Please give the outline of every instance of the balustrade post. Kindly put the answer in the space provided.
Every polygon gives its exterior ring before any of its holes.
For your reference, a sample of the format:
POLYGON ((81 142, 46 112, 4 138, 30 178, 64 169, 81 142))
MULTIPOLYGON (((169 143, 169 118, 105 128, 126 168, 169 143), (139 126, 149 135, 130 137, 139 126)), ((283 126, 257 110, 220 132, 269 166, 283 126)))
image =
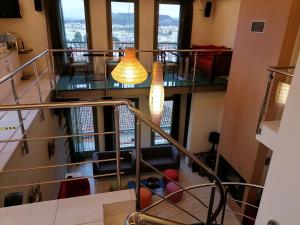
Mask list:
POLYGON ((207 220, 206 225, 211 225, 213 221, 212 220, 212 215, 214 202, 215 194, 216 187, 215 182, 212 186, 212 188, 211 192, 209 205, 208 209, 207 220))
MULTIPOLYGON (((23 121, 21 110, 17 110, 17 112, 19 124, 21 131, 22 135, 22 139, 26 139, 26 133, 23 121)), ((15 83, 14 78, 11 77, 10 80, 11 80, 11 84, 13 93, 14 99, 16 105, 19 105, 19 97, 18 97, 15 83)), ((23 154, 28 154, 29 152, 28 145, 26 140, 25 140, 21 142, 22 144, 22 146, 21 146, 23 154)))
POLYGON ((195 84, 195 80, 196 70, 197 60, 197 56, 198 52, 196 52, 194 56, 194 60, 193 73, 192 89, 192 94, 194 92, 195 84))
POLYGON ((121 165, 120 158, 120 137, 119 120, 119 111, 117 106, 115 106, 114 109, 114 125, 115 137, 115 141, 116 159, 116 163, 117 181, 117 189, 120 190, 121 184, 121 170, 120 163, 121 165))
MULTIPOLYGON (((39 102, 42 103, 43 103, 42 95, 39 83, 39 78, 37 68, 36 62, 34 62, 32 63, 35 77, 36 86, 38 91, 39 97, 39 102)), ((40 120, 42 120, 40 121, 45 120, 44 110, 42 109, 40 109, 40 120)))
POLYGON ((136 188, 136 195, 137 199, 136 201, 137 205, 137 209, 140 209, 140 183, 141 177, 140 172, 140 168, 141 150, 141 123, 139 119, 137 119, 136 126, 136 180, 135 184, 136 188))

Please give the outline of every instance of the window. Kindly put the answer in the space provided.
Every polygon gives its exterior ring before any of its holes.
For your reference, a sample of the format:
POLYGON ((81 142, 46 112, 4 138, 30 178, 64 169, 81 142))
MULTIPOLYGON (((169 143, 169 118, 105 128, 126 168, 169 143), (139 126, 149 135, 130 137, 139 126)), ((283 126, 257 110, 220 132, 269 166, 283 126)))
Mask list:
POLYGON ((112 30, 108 29, 108 33, 110 48, 114 50, 123 49, 127 47, 133 47, 137 48, 137 17, 138 10, 137 9, 137 2, 132 0, 126 1, 114 1, 108 0, 108 13, 110 14, 108 20, 109 23, 108 26, 112 30))
MULTIPOLYGON (((61 4, 63 19, 63 26, 65 34, 65 48, 80 49, 88 49, 88 38, 87 25, 85 7, 85 0, 61 0, 61 4)), ((83 61, 84 59, 83 53, 74 53, 74 61, 83 61)))
MULTIPOLYGON (((164 103, 163 113, 160 126, 162 130, 163 130, 170 135, 171 135, 173 122, 174 101, 175 100, 165 100, 164 103)), ((157 145, 168 144, 169 142, 158 134, 153 132, 152 133, 152 145, 157 145)))
POLYGON ((88 135, 98 132, 97 131, 95 123, 97 121, 96 114, 94 111, 93 107, 82 107, 78 108, 71 108, 69 112, 68 121, 69 132, 73 135, 79 135, 81 136, 71 138, 72 144, 73 156, 77 159, 82 157, 90 157, 92 154, 87 154, 97 150, 98 146, 98 140, 97 136, 92 136, 88 135))
MULTIPOLYGON (((174 3, 159 3, 156 8, 156 33, 155 37, 154 37, 157 49, 177 49, 178 47, 178 41, 180 20, 180 13, 181 7, 179 3, 178 4, 174 3)), ((176 56, 171 54, 172 53, 168 53, 167 52, 166 57, 167 60, 176 61, 176 56)))
POLYGON ((119 118, 120 138, 120 148, 136 147, 135 146, 135 117, 133 113, 131 112, 130 111, 126 105, 120 105, 119 107, 118 105, 119 113, 119 118))

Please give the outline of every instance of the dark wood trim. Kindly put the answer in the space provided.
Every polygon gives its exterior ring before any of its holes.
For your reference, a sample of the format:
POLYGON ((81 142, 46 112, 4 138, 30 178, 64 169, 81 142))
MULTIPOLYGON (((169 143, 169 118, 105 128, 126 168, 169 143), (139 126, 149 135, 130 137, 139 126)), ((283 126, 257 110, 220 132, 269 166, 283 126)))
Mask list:
POLYGON ((84 0, 85 16, 86 26, 87 38, 88 48, 91 49, 93 48, 92 37, 91 27, 91 23, 90 6, 90 0, 84 0))
POLYGON ((135 28, 134 33, 135 31, 134 37, 135 41, 134 45, 137 50, 139 47, 139 0, 106 0, 106 10, 107 28, 107 35, 108 49, 112 49, 113 48, 112 43, 112 21, 111 6, 111 2, 133 2, 134 4, 134 24, 135 28))
POLYGON ((106 0, 106 13, 107 29, 107 43, 108 49, 112 50, 112 21, 111 17, 112 19, 111 8, 111 0, 106 0))
POLYGON ((184 135, 183 146, 186 147, 187 145, 187 140, 189 127, 190 115, 191 108, 192 94, 189 94, 187 95, 186 106, 185 120, 184 135))

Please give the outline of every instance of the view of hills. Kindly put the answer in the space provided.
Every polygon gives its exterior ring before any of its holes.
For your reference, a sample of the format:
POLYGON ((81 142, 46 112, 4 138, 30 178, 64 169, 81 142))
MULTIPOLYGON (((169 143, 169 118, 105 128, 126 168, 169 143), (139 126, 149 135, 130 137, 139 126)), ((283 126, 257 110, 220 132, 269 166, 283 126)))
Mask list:
MULTIPOLYGON (((133 23, 134 19, 134 14, 132 13, 113 13, 113 24, 123 25, 127 25, 129 23, 127 22, 133 23)), ((173 18, 167 15, 160 15, 160 26, 178 26, 179 22, 179 18, 173 18)), ((83 19, 65 18, 64 21, 67 22, 73 22, 84 23, 84 21, 83 19)))

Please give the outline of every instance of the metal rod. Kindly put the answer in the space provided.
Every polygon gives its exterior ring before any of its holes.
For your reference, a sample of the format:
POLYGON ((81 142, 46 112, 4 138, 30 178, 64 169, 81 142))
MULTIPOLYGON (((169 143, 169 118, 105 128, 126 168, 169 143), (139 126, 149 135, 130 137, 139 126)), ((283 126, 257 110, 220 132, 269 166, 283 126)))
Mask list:
MULTIPOLYGON (((167 175, 166 175, 154 167, 150 164, 145 161, 141 158, 140 161, 155 171, 162 176, 165 177, 173 183, 177 185, 180 189, 184 189, 184 187, 179 184, 179 183, 175 181, 167 175)), ((185 191, 193 197, 198 201, 205 207, 208 208, 208 206, 199 198, 191 192, 188 190, 183 190, 185 191)))
POLYGON ((213 207, 215 195, 216 186, 214 185, 213 185, 211 190, 211 194, 210 199, 208 210, 207 217, 206 225, 211 225, 213 221, 212 217, 213 207))
POLYGON ((250 207, 258 209, 259 207, 256 206, 252 204, 245 202, 235 199, 231 198, 228 198, 228 200, 238 202, 236 203, 240 203, 244 205, 250 206, 250 207))
MULTIPOLYGON (((227 204, 227 202, 226 200, 225 203, 223 206, 223 208, 221 218, 221 225, 223 225, 224 224, 225 212, 227 204)), ((228 190, 227 186, 225 189, 225 199, 227 200, 228 190)))
POLYGON ((55 64, 53 52, 50 52, 50 56, 52 69, 52 74, 54 83, 54 87, 58 86, 57 85, 56 75, 55 68, 55 64))
MULTIPOLYGON (((96 163, 109 162, 116 161, 116 159, 112 158, 113 159, 109 159, 95 160, 82 162, 72 163, 61 164, 46 166, 36 167, 28 168, 18 169, 10 170, 6 170, 0 171, 0 175, 2 173, 10 173, 21 172, 35 170, 45 169, 60 168, 58 167, 74 166, 81 165, 91 163, 96 163)), ((122 161, 125 158, 121 158, 122 161)))
POLYGON ((106 58, 106 54, 104 54, 104 71, 105 85, 105 95, 106 97, 108 92, 107 85, 107 69, 106 58))
POLYGON ((184 224, 165 219, 151 215, 139 212, 134 212, 127 217, 125 221, 125 225, 139 225, 143 224, 154 225, 184 225, 184 224))
MULTIPOLYGON (((39 102, 42 103, 43 103, 42 94, 39 83, 39 78, 36 62, 34 62, 32 63, 35 77, 35 83, 38 91, 39 97, 39 102)), ((44 111, 42 108, 40 111, 40 118, 41 122, 43 120, 45 120, 45 116, 44 111)))
MULTIPOLYGON (((18 119, 20 126, 22 134, 22 138, 25 137, 26 139, 25 131, 26 133, 25 129, 22 116, 21 110, 17 110, 18 119)), ((13 92, 13 94, 16 106, 17 105, 19 105, 18 95, 17 94, 16 87, 15 83, 14 78, 11 78, 11 84, 13 92)), ((28 154, 29 152, 28 145, 26 141, 22 141, 22 151, 24 154, 28 154)))
POLYGON ((194 56, 194 62, 193 71, 193 75, 192 90, 192 94, 194 92, 195 82, 196 69, 197 63, 197 53, 199 52, 196 52, 194 56))
POLYGON ((45 51, 39 54, 35 57, 29 61, 22 65, 16 69, 12 71, 6 75, 1 78, 0 80, 0 84, 1 84, 7 80, 12 78, 13 77, 18 73, 28 66, 32 63, 36 61, 48 52, 48 50, 45 50, 45 51))
POLYGON ((140 207, 140 187, 141 173, 140 169, 141 151, 141 123, 139 119, 137 119, 136 124, 136 161, 136 183, 135 181, 136 189, 136 197, 137 195, 136 207, 139 211, 140 207))
POLYGON ((52 77, 53 78, 51 73, 52 69, 50 55, 49 53, 47 54, 46 55, 47 67, 48 71, 49 81, 51 90, 55 89, 54 88, 53 83, 52 77))
POLYGON ((267 69, 268 71, 284 75, 291 77, 295 76, 294 75, 288 72, 282 70, 285 69, 295 69, 295 67, 294 66, 290 66, 288 67, 268 67, 267 69))
POLYGON ((114 126, 115 138, 115 142, 116 160, 116 164, 117 182, 117 189, 120 190, 121 186, 121 170, 120 153, 120 137, 119 120, 119 111, 117 106, 115 106, 114 109, 114 126))
POLYGON ((49 139, 53 140, 65 138, 78 137, 85 136, 89 137, 90 136, 102 135, 113 134, 116 132, 97 132, 99 133, 82 134, 67 135, 55 136, 41 137, 33 138, 29 138, 23 139, 25 138, 18 139, 14 139, 0 140, 0 143, 14 142, 23 141, 28 141, 45 140, 49 140, 49 139))
POLYGON ((33 186, 40 185, 51 184, 65 182, 71 181, 84 179, 87 178, 98 178, 103 177, 114 176, 117 174, 115 173, 109 173, 105 174, 92 176, 84 176, 76 178, 62 179, 56 180, 52 180, 43 182, 39 182, 27 184, 18 185, 8 186, 4 186, 0 187, 0 190, 14 189, 17 188, 33 186))
POLYGON ((266 111, 267 104, 270 92, 270 90, 273 78, 274 78, 274 72, 272 71, 270 71, 269 77, 268 81, 267 86, 264 97, 260 112, 260 114, 257 126, 256 132, 257 134, 261 134, 261 127, 266 111))
POLYGON ((174 204, 170 199, 169 201, 169 197, 172 195, 163 196, 160 194, 151 189, 146 186, 142 184, 139 185, 143 187, 152 193, 156 195, 169 203, 180 210, 181 210, 190 216, 198 221, 198 222, 203 223, 203 221, 195 216, 185 209, 181 207, 176 204, 174 204))

